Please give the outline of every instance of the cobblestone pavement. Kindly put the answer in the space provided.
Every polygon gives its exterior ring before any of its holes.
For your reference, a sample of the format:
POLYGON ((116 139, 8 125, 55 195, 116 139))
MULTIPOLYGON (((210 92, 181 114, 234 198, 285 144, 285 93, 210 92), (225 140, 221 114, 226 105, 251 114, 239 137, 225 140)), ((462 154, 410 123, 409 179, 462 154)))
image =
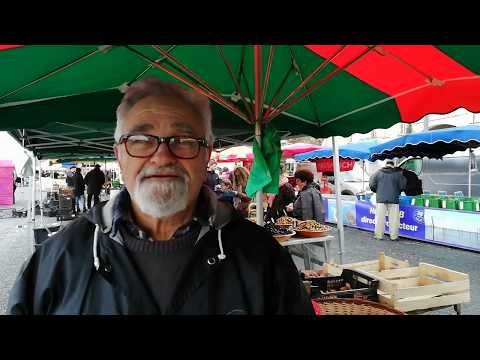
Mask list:
MULTIPOLYGON (((402 238, 399 242, 373 240, 372 233, 365 231, 349 228, 345 228, 345 246, 344 263, 377 259, 379 251, 384 251, 386 255, 409 261, 412 266, 416 266, 420 262, 425 262, 470 274, 471 302, 463 306, 462 314, 480 314, 480 254, 468 251, 450 248, 418 241, 413 241, 402 238)), ((12 211, 0 209, 0 315, 5 313, 9 292, 23 263, 31 254, 33 250, 33 238, 32 223, 29 218, 9 218, 5 217, 12 211)), ((17 204, 14 206, 28 208, 30 195, 30 189, 26 187, 19 187, 16 192, 17 204)), ((335 238, 331 245, 331 253, 334 260, 338 263, 338 242, 335 238)), ((427 314, 454 314, 453 307, 435 311, 427 314)), ((294 257, 295 262, 299 268, 303 268, 303 260, 294 257)), ((45 218, 45 223, 56 222, 56 218, 45 218)), ((315 252, 322 253, 321 248, 315 252)))

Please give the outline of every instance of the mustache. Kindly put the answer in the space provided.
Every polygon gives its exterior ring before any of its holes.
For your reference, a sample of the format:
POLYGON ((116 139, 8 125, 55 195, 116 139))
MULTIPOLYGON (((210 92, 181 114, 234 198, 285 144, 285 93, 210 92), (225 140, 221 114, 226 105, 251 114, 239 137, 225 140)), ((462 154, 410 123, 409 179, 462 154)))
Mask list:
POLYGON ((158 175, 164 175, 176 176, 180 177, 185 180, 188 180, 189 176, 185 169, 181 167, 177 166, 166 166, 162 167, 146 167, 138 174, 137 178, 140 182, 146 177, 158 175))

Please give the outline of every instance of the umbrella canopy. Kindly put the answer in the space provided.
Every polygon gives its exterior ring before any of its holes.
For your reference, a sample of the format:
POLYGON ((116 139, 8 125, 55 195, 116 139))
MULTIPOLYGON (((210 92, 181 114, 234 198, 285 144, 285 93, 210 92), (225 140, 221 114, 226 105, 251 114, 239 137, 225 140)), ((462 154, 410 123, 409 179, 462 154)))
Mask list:
POLYGON ((293 144, 285 145, 281 147, 282 152, 282 156, 286 158, 291 158, 298 154, 316 150, 320 150, 322 148, 321 146, 305 143, 295 143, 293 144))
MULTIPOLYGON (((370 148, 378 143, 377 139, 371 141, 361 142, 357 143, 344 145, 339 147, 339 157, 343 159, 362 160, 367 160, 370 155, 370 148)), ((307 152, 299 154, 294 157, 296 161, 306 160, 326 158, 333 158, 333 153, 332 148, 325 148, 325 149, 307 152)))
POLYGON ((406 135, 370 148, 371 154, 370 161, 398 158, 412 156, 417 157, 440 158, 447 154, 451 154, 460 151, 464 151, 470 148, 475 148, 480 146, 480 126, 473 125, 428 131, 406 135))
MULTIPOLYGON (((254 160, 253 152, 251 147, 244 146, 240 146, 231 148, 220 153, 219 158, 219 162, 252 161, 254 160)), ((321 149, 321 146, 311 144, 303 143, 295 143, 281 146, 282 153, 282 157, 287 158, 293 158, 296 154, 321 149)))
POLYGON ((225 150, 219 153, 217 162, 229 162, 244 161, 249 160, 248 155, 252 155, 252 150, 251 146, 236 146, 225 150))
POLYGON ((14 137, 21 138, 13 129, 34 129, 26 135, 33 140, 26 146, 45 156, 56 156, 59 152, 74 153, 81 150, 87 154, 98 151, 108 153, 112 140, 105 139, 96 141, 98 146, 84 142, 112 135, 115 122, 115 109, 121 97, 119 90, 123 85, 150 75, 183 83, 209 96, 214 104, 214 132, 234 142, 236 134, 243 132, 244 139, 252 135, 254 122, 273 123, 277 129, 293 134, 305 134, 323 138, 333 135, 347 136, 355 132, 364 133, 376 128, 386 128, 398 122, 413 122, 430 113, 447 113, 462 106, 473 112, 480 111, 479 89, 480 46, 383 45, 310 45, 306 46, 230 45, 226 46, 206 45, 134 45, 130 46, 90 45, 39 45, 17 46, 4 45, 0 55, 0 70, 3 75, 0 85, 0 130, 11 130, 14 137), (57 127, 66 125, 70 129, 58 131, 57 127))

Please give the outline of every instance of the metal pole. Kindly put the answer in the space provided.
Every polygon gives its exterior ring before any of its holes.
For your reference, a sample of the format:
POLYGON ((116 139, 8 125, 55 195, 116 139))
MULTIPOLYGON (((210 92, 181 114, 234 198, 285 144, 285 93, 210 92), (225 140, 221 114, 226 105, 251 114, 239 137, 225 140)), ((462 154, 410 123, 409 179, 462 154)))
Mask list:
POLYGON ((366 194, 365 193, 365 160, 362 160, 362 193, 366 194))
POLYGON ((43 216, 43 199, 42 194, 43 196, 42 189, 42 171, 41 162, 39 159, 39 187, 40 193, 39 197, 40 215, 40 222, 43 226, 44 221, 43 216))
POLYGON ((333 159, 334 171, 335 185, 336 203, 337 227, 339 243, 339 260, 340 264, 343 264, 344 244, 343 214, 340 183, 341 179, 340 174, 339 151, 338 147, 335 142, 335 138, 333 135, 332 139, 333 155, 334 155, 333 159))
MULTIPOLYGON (((259 190, 256 194, 256 223, 261 226, 265 225, 264 224, 263 203, 263 190, 259 190)), ((261 150, 261 123, 257 121, 255 127, 255 137, 258 144, 261 150)))
POLYGON ((35 222, 35 201, 36 181, 35 183, 36 175, 36 157, 33 153, 32 165, 33 169, 32 181, 31 190, 32 188, 31 199, 31 219, 34 224, 35 222))
MULTIPOLYGON (((261 88, 262 80, 262 66, 261 45, 254 45, 254 72, 255 94, 255 104, 254 108, 255 126, 255 137, 260 149, 261 149, 261 142, 262 110, 262 86, 261 88)), ((263 188, 256 192, 256 223, 261 226, 265 225, 264 224, 263 197, 263 188)))
POLYGON ((468 172, 468 197, 471 197, 471 187, 472 173, 472 169, 473 155, 472 157, 473 152, 471 148, 469 148, 469 153, 468 172))

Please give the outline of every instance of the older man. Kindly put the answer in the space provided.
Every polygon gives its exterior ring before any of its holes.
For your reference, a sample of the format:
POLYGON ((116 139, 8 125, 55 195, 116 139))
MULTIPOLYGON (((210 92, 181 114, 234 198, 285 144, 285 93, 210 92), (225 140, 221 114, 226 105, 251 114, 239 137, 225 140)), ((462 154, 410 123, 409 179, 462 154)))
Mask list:
POLYGON ((369 182, 371 190, 376 193, 375 231, 375 239, 379 240, 383 240, 385 223, 385 216, 388 215, 389 221, 390 238, 394 241, 398 240, 400 220, 399 201, 399 195, 407 188, 407 180, 403 175, 401 169, 395 168, 393 160, 387 160, 386 166, 374 173, 369 182))
POLYGON ((107 203, 101 203, 43 244, 26 264, 12 290, 8 307, 11 314, 314 314, 310 301, 301 283, 295 266, 286 251, 262 228, 239 217, 227 203, 219 201, 212 190, 203 185, 212 148, 211 111, 207 99, 198 94, 153 78, 147 78, 131 85, 118 108, 114 150, 121 169, 126 188, 107 203))

